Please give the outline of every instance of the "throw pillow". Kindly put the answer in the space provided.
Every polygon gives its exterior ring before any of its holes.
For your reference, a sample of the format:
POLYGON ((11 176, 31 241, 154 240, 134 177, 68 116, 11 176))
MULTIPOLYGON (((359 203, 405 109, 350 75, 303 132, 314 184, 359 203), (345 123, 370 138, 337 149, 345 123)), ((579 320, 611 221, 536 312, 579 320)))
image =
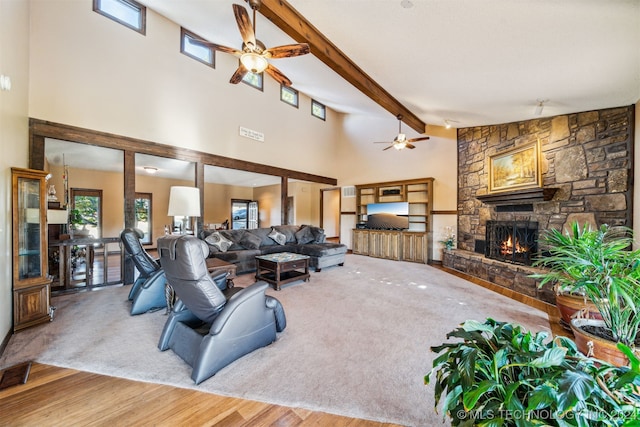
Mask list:
POLYGON ((249 232, 245 232, 239 242, 244 248, 249 249, 258 249, 262 243, 262 239, 260 237, 253 234, 249 232))
POLYGON ((300 229, 300 230, 295 233, 295 236, 298 244, 307 244, 312 242, 316 239, 315 238, 310 228, 311 227, 309 227, 303 225, 300 229))
POLYGON ((282 233, 278 231, 274 228, 273 227, 271 232, 268 236, 280 245, 284 245, 286 242, 286 236, 282 233))
POLYGON ((326 238, 324 231, 322 228, 314 226, 309 226, 309 227, 314 238, 313 243, 324 243, 326 238))
POLYGON ((209 244, 217 248, 222 252, 226 252, 233 243, 232 241, 228 239, 218 232, 215 232, 205 238, 205 241, 209 244))

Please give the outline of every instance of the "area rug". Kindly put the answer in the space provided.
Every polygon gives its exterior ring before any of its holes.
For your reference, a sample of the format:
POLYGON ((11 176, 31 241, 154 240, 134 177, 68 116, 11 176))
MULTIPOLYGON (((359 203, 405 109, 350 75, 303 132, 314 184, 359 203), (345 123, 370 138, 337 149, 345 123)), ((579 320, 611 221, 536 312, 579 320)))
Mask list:
POLYGON ((129 316, 128 287, 114 287, 98 291, 54 298, 53 303, 57 308, 55 321, 13 335, 0 362, 0 369, 26 360, 142 381, 166 384, 224 395, 378 421, 411 426, 442 425, 442 415, 434 412, 433 386, 424 386, 423 377, 430 370, 434 355, 429 348, 446 341, 446 334, 467 319, 483 320, 488 318, 519 323, 529 330, 549 330, 547 315, 542 312, 427 265, 378 259, 348 254, 344 266, 324 269, 319 273, 313 273, 309 282, 295 282, 269 294, 278 298, 285 308, 288 325, 277 341, 238 360, 196 387, 190 379, 190 368, 171 351, 159 352, 157 342, 166 319, 164 311, 135 316, 129 316))

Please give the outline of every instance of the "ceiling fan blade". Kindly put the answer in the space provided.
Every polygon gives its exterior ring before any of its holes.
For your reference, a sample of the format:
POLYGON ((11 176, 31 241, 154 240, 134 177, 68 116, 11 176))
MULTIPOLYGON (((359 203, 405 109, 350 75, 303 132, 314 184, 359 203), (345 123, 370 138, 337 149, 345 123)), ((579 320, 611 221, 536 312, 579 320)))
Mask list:
POLYGON ((383 151, 387 150, 393 147, 394 145, 392 144, 387 147, 383 149, 383 151))
POLYGON ((265 70, 268 74, 281 84, 285 86, 290 86, 292 83, 284 74, 271 64, 269 64, 267 68, 265 70))
POLYGON ((306 43, 301 43, 295 44, 286 45, 270 48, 263 53, 265 57, 274 59, 299 56, 304 55, 310 53, 310 46, 306 43))
POLYGON ((409 143, 406 143, 405 148, 414 149, 415 147, 415 146, 409 143))
POLYGON ((256 48, 256 42, 255 33, 251 23, 249 15, 246 9, 242 6, 237 4, 233 4, 233 8, 236 21, 243 41, 246 46, 252 51, 256 48))
POLYGON ((221 52, 228 53, 234 55, 238 57, 242 55, 243 52, 234 48, 229 47, 220 45, 210 42, 203 40, 194 39, 195 42, 204 46, 209 47, 213 49, 221 52))
POLYGON ((393 142, 385 141, 375 141, 372 143, 380 143, 389 144, 393 144, 393 142))
POLYGON ((243 77, 250 71, 241 63, 240 62, 239 66, 235 72, 232 76, 230 80, 230 83, 235 84, 237 84, 242 81, 243 77))
POLYGON ((407 142, 415 142, 419 141, 428 140, 431 138, 427 136, 428 137, 420 137, 409 139, 408 138, 407 142))

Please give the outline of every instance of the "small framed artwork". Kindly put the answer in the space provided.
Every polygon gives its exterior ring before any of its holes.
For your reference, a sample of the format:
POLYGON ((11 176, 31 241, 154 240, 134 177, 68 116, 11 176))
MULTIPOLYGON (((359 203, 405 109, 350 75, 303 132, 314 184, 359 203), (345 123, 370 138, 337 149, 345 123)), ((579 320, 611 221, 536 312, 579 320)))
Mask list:
POLYGON ((527 144, 501 153, 489 156, 489 193, 532 188, 538 188, 542 186, 541 174, 540 145, 539 141, 527 144))

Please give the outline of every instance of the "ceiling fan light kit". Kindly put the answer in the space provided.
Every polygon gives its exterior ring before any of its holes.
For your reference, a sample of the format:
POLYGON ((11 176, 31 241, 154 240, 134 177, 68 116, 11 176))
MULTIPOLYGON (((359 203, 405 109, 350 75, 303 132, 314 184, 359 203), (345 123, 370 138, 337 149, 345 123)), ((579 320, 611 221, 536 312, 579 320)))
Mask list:
POLYGON ((241 54, 240 60, 246 69, 253 73, 259 74, 263 72, 268 67, 269 63, 264 57, 253 52, 241 54))
POLYGON ((382 143, 391 144, 382 150, 384 151, 393 147, 393 148, 399 151, 406 148, 413 149, 416 147, 411 143, 430 139, 428 136, 424 137, 419 137, 407 139, 401 128, 402 122, 402 115, 398 114, 396 117, 399 123, 398 131, 397 135, 391 143, 387 142, 380 142, 382 143))
POLYGON ((230 79, 230 83, 236 84, 243 80, 244 76, 249 72, 257 74, 265 72, 281 84, 285 86, 291 86, 291 81, 267 60, 300 56, 310 53, 310 49, 308 43, 299 43, 275 47, 267 49, 261 41, 256 39, 256 13, 261 5, 261 0, 247 0, 253 12, 253 22, 244 6, 236 4, 232 5, 237 25, 243 41, 242 49, 240 50, 220 45, 199 39, 199 43, 218 51, 231 54, 239 58, 240 64, 230 79))

